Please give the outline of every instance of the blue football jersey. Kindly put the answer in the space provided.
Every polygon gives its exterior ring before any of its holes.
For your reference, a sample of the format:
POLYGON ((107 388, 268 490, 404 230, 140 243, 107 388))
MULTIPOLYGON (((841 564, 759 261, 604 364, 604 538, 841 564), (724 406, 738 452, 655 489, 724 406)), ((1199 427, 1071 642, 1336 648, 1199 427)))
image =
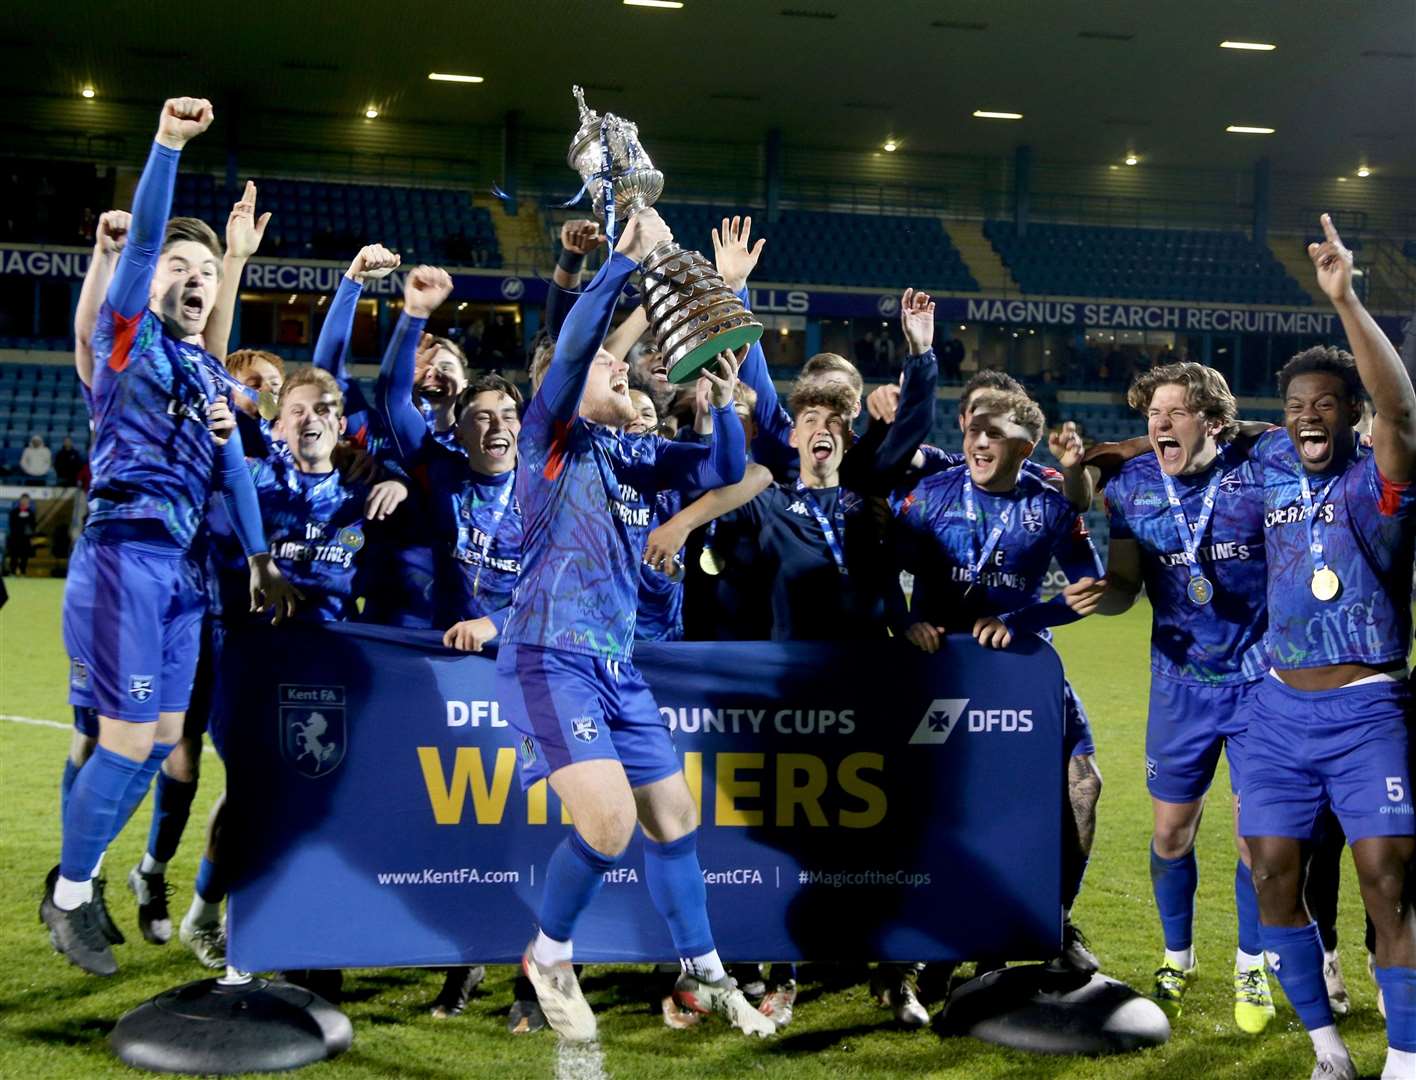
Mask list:
POLYGON ((1383 668, 1404 663, 1411 647, 1412 619, 1413 518, 1416 514, 1416 484, 1392 482, 1381 475, 1371 450, 1357 444, 1343 465, 1325 474, 1307 474, 1316 513, 1311 513, 1302 495, 1301 478, 1305 471, 1285 429, 1267 432, 1257 442, 1252 456, 1263 472, 1267 560, 1268 650, 1273 666, 1282 669, 1309 668, 1351 663, 1383 668), (1340 581, 1340 591, 1332 600, 1318 600, 1311 588, 1316 562, 1310 547, 1310 520, 1316 515, 1315 537, 1323 546, 1323 559, 1340 581))
POLYGON ((226 385, 224 369, 200 347, 166 335, 159 317, 146 308, 131 317, 120 316, 105 300, 93 336, 94 370, 91 390, 93 425, 89 522, 147 519, 160 520, 179 547, 190 547, 200 527, 213 481, 213 469, 217 448, 207 428, 205 410, 226 385))
POLYGON ((1262 475, 1243 453, 1226 444, 1211 466, 1201 473, 1172 478, 1191 532, 1201 517, 1206 492, 1218 476, 1212 516, 1196 551, 1197 565, 1214 590, 1209 604, 1194 604, 1188 594, 1192 575, 1159 465, 1153 452, 1128 461, 1105 489, 1111 540, 1135 539, 1139 550, 1142 577, 1152 608, 1151 656, 1154 673, 1185 682, 1216 684, 1246 682, 1263 676, 1269 665, 1264 645, 1267 617, 1262 475))
POLYGON ((504 641, 587 654, 608 660, 631 658, 638 605, 639 569, 658 491, 706 489, 741 480, 745 464, 745 435, 732 405, 714 411, 714 433, 711 447, 671 442, 653 434, 634 435, 585 420, 577 414, 586 378, 608 328, 616 298, 637 264, 617 252, 607 261, 570 313, 543 383, 527 408, 519 438, 516 489, 524 517, 522 569, 503 637, 504 641))
POLYGON ((347 619, 354 614, 356 572, 366 543, 364 509, 369 487, 345 482, 337 470, 325 473, 302 473, 286 458, 275 456, 249 462, 272 555, 283 573, 305 596, 296 616, 324 621, 347 619))
MULTIPOLYGON (((684 576, 680 573, 673 578, 641 561, 639 569, 638 607, 635 632, 637 641, 676 641, 683 639, 684 576)), ((661 491, 656 495, 651 528, 656 528, 676 515, 682 507, 683 496, 677 491, 661 491)))
MULTIPOLYGON (((1015 487, 1007 493, 986 492, 973 485, 966 466, 959 466, 925 477, 906 499, 896 520, 897 551, 902 568, 914 574, 914 590, 908 622, 927 621, 952 631, 971 632, 978 617, 1009 615, 1040 604, 1041 587, 1054 556, 1070 580, 1101 575, 1098 559, 1080 516, 1065 498, 1034 473, 1022 472, 1015 487), (976 518, 970 521, 964 485, 970 485, 976 518), (983 563, 974 581, 974 570, 981 559, 983 563), (998 535, 991 552, 988 542, 998 535)), ((1056 625, 1071 620, 1060 603, 1055 617, 1043 616, 1041 625, 1056 625)))

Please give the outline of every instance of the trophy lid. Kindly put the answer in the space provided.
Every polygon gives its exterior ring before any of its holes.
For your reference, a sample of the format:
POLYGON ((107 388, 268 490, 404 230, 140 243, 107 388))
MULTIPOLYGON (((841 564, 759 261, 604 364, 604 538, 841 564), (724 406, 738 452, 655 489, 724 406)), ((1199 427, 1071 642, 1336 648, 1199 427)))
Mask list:
POLYGON ((574 168, 585 144, 592 139, 598 140, 601 116, 586 104, 583 87, 573 84, 572 91, 578 107, 580 126, 572 138, 566 162, 574 168))

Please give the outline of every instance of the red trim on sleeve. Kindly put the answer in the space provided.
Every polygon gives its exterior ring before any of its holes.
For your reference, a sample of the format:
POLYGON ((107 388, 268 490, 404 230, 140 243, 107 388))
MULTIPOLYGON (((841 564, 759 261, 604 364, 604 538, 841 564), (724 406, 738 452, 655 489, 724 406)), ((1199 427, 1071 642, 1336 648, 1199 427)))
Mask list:
POLYGON ((1398 482, 1390 480, 1384 476, 1378 467, 1377 472, 1380 484, 1378 507, 1380 513, 1384 516, 1391 517, 1396 515, 1400 511, 1402 497, 1411 486, 1411 482, 1398 482))
POLYGON ((115 324, 112 347, 108 360, 108 367, 117 373, 125 370, 131 358, 130 353, 135 340, 138 327, 146 311, 145 309, 129 317, 124 317, 115 312, 111 313, 115 324))
POLYGON ((569 423, 557 419, 553 424, 553 432, 547 460, 542 476, 547 480, 555 482, 564 470, 566 451, 573 422, 569 423))

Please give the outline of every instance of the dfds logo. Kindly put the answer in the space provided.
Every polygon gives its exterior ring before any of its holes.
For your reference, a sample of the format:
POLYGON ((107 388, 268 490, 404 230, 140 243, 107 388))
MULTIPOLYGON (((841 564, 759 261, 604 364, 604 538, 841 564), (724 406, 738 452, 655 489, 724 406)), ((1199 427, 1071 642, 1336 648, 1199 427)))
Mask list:
POLYGON ((928 744, 939 745, 945 743, 961 720, 965 720, 968 732, 981 734, 1002 733, 1026 734, 1033 731, 1033 709, 968 709, 969 699, 936 699, 929 706, 910 740, 910 744, 928 744))

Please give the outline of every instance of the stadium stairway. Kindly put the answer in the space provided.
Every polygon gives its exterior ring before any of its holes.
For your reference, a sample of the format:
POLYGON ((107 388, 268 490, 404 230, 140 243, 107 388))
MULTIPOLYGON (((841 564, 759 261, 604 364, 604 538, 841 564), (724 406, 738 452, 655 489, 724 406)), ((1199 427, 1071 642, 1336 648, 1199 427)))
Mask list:
POLYGON ((539 211, 528 198, 520 200, 517 215, 508 215, 504 201, 491 196, 478 195, 473 198, 474 205, 486 209, 489 213, 506 266, 514 273, 543 273, 549 276, 553 255, 547 248, 545 241, 547 230, 539 211))
POLYGON ((1268 246, 1286 272, 1312 300, 1316 301, 1313 285, 1313 266, 1306 252, 1304 236, 1297 234, 1270 234, 1268 246))
POLYGON ((945 224, 945 231, 959 252, 965 265, 978 283, 981 292, 1010 294, 1017 291, 1017 285, 1012 276, 983 232, 981 222, 952 221, 945 224))

